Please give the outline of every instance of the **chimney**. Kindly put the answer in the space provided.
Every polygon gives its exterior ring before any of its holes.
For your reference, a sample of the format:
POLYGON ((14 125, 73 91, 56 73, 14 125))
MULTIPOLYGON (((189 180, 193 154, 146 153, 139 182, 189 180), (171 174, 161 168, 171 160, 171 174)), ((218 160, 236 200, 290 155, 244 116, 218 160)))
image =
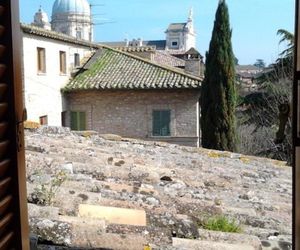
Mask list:
POLYGON ((143 45, 143 40, 140 38, 138 38, 137 41, 137 46, 142 47, 143 45))
POLYGON ((127 38, 124 40, 126 45, 124 46, 128 47, 129 45, 129 40, 127 38))
POLYGON ((185 64, 185 73, 191 74, 199 77, 200 76, 203 74, 203 63, 201 54, 194 48, 192 48, 186 52, 184 56, 185 64))

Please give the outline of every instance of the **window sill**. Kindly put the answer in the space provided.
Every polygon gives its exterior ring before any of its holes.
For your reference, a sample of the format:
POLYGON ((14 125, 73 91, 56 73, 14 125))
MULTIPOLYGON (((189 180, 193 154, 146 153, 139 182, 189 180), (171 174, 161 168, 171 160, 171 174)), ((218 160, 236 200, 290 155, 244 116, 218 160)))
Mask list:
POLYGON ((170 135, 166 136, 158 136, 152 135, 148 137, 151 138, 171 138, 174 137, 170 135))
POLYGON ((46 75, 46 72, 37 72, 37 75, 44 76, 46 75))
POLYGON ((59 75, 62 76, 67 76, 67 73, 63 73, 61 71, 59 75))

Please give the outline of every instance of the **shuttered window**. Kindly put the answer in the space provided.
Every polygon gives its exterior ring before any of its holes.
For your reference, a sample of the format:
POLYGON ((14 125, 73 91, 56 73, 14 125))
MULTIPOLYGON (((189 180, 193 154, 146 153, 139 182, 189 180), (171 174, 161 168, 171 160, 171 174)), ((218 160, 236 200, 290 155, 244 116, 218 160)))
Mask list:
POLYGON ((153 113, 153 136, 170 136, 170 119, 171 111, 169 110, 154 110, 153 113))
POLYGON ((38 73, 46 73, 46 53, 45 48, 42 48, 38 47, 37 50, 37 67, 38 73))
POLYGON ((29 236, 27 209, 26 194, 25 159, 23 122, 25 115, 23 111, 22 81, 21 66, 22 59, 20 26, 19 19, 19 8, 17 0, 2 0, 0 3, 0 249, 29 249, 29 236))
POLYGON ((71 130, 75 130, 80 131, 86 130, 86 116, 85 112, 72 111, 71 114, 71 130))
POLYGON ((60 68, 60 73, 62 74, 66 74, 66 52, 64 51, 59 51, 60 68))

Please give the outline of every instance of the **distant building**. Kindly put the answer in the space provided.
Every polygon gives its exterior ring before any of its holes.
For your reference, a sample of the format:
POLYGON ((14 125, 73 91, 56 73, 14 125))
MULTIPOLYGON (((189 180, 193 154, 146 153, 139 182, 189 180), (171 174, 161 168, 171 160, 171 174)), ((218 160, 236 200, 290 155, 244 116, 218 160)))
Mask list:
POLYGON ((170 54, 182 58, 186 52, 192 48, 196 48, 196 33, 194 28, 193 11, 191 8, 188 18, 187 22, 181 23, 171 23, 165 32, 166 36, 166 40, 151 40, 145 41, 140 38, 134 39, 131 41, 127 40, 115 42, 104 42, 102 43, 115 48, 128 47, 147 47, 149 46, 154 48, 159 51, 166 51, 170 54))
POLYGON ((194 29, 193 18, 193 11, 191 8, 188 19, 186 23, 171 23, 165 33, 166 33, 166 45, 165 49, 168 50, 173 51, 171 50, 186 52, 192 48, 196 48, 196 34, 194 29))
POLYGON ((94 130, 100 133, 109 133, 118 134, 125 137, 141 138, 147 140, 156 140, 191 146, 199 146, 200 140, 200 130, 199 126, 200 112, 200 106, 199 102, 202 79, 182 72, 174 68, 159 65, 133 55, 106 47, 102 47, 97 52, 84 66, 74 79, 66 85, 64 89, 67 111, 65 124, 75 130, 94 130))
POLYGON ((236 68, 236 76, 237 80, 241 87, 241 91, 243 92, 247 92, 257 90, 256 78, 260 75, 263 70, 263 69, 253 65, 237 65, 236 68))

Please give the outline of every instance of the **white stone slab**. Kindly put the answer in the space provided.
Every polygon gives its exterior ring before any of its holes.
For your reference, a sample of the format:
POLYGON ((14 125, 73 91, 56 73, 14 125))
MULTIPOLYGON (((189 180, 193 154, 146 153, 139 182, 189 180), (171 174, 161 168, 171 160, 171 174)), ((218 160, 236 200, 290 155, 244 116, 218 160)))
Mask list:
POLYGON ((80 204, 79 207, 79 216, 82 217, 94 218, 105 219, 108 223, 115 224, 119 224, 139 226, 146 226, 146 214, 144 210, 129 209, 113 207, 100 206, 92 205, 80 204))

